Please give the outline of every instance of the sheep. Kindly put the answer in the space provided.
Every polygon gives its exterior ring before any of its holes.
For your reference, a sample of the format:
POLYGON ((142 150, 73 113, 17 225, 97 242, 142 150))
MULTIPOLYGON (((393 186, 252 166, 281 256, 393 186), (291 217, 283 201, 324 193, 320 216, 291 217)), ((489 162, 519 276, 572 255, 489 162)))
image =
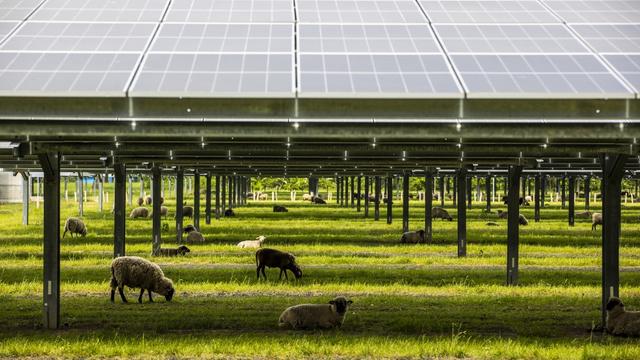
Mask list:
POLYGON ((151 196, 147 196, 145 199, 145 204, 148 205, 152 205, 152 203, 153 201, 151 196))
MULTIPOLYGON (((519 217, 518 221, 520 225, 525 226, 529 224, 528 220, 527 219, 524 215, 520 214, 519 213, 519 217)), ((496 211, 498 212, 497 215, 499 219, 507 219, 508 217, 508 212, 503 211, 501 210, 496 211)))
POLYGON ((198 231, 198 230, 194 225, 190 224, 188 225, 186 225, 183 229, 183 233, 189 233, 193 231, 198 231))
POLYGON ((303 194, 302 196, 302 200, 305 201, 313 201, 313 196, 310 194, 303 194))
POLYGON ((611 297, 607 303, 606 308, 606 331, 612 335, 621 336, 640 336, 640 311, 626 311, 623 303, 618 297, 611 297))
POLYGON ((189 243, 201 242, 205 242, 205 240, 203 236, 200 232, 194 230, 194 231, 189 232, 187 236, 186 241, 189 243))
POLYGON ((149 216, 149 210, 146 208, 143 207, 139 207, 132 210, 129 216, 131 218, 148 218, 149 216))
POLYGON ((81 219, 75 217, 71 217, 66 220, 64 228, 63 239, 65 236, 68 230, 73 238, 73 233, 82 235, 84 238, 87 234, 87 227, 81 219))
POLYGON ((326 201, 319 197, 314 197, 312 200, 313 203, 318 204, 326 204, 326 201))
POLYGON ((194 210, 192 206, 183 206, 183 218, 187 217, 192 218, 193 218, 194 210))
POLYGON ((134 256, 122 256, 113 260, 111 264, 111 273, 112 275, 110 284, 111 290, 111 302, 114 302, 115 290, 117 288, 123 303, 128 302, 122 289, 126 286, 132 288, 142 288, 137 302, 142 303, 142 297, 146 289, 149 296, 149 301, 153 302, 152 295, 152 291, 164 296, 167 301, 171 301, 175 292, 172 281, 164 276, 163 272, 159 266, 145 259, 134 256))
POLYGON ((303 304, 290 307, 283 311, 279 319, 279 328, 291 328, 295 330, 300 329, 312 329, 321 328, 325 329, 337 327, 341 327, 343 323, 348 308, 353 302, 342 296, 338 296, 327 304, 303 304))
POLYGON ((268 194, 266 193, 260 193, 260 195, 258 197, 259 200, 268 200, 268 194))
POLYGON ((254 240, 248 240, 242 241, 236 245, 239 247, 242 248, 260 248, 265 240, 266 240, 266 236, 259 236, 254 240))
POLYGON ((183 255, 183 256, 190 252, 189 248, 183 245, 182 245, 177 248, 161 248, 158 254, 158 256, 168 256, 170 257, 179 255, 183 255))
POLYGON ((592 216, 592 231, 598 230, 597 229, 597 225, 602 225, 603 223, 602 214, 600 213, 593 213, 592 216))
POLYGON ((144 203, 144 199, 141 197, 139 197, 137 201, 138 206, 142 206, 144 203))
MULTIPOLYGON (((529 201, 526 200, 526 198, 521 197, 520 196, 518 201, 520 206, 524 205, 525 206, 530 206, 529 201)), ((507 205, 508 203, 508 196, 503 196, 502 199, 504 204, 507 205)))
POLYGON ((534 201, 533 200, 532 196, 530 195, 528 195, 524 197, 524 203, 528 206, 530 202, 534 201))
MULTIPOLYGON (((168 213, 168 208, 164 206, 161 206, 160 215, 163 217, 167 217, 168 213)), ((153 216, 153 212, 152 210, 149 214, 149 217, 151 217, 153 216)))
POLYGON ((425 231, 423 230, 420 230, 416 231, 404 232, 400 240, 401 243, 414 243, 412 244, 420 243, 424 243, 425 241, 425 235, 424 237, 425 231))
POLYGON ((583 218, 587 219, 592 217, 592 213, 589 211, 585 211, 581 212, 575 213, 575 218, 583 218))
POLYGON ((288 210, 287 208, 283 206, 276 205, 274 206, 273 207, 273 212, 288 212, 288 210))
POLYGON ((500 219, 507 219, 508 213, 502 210, 497 210, 497 217, 500 219))
POLYGON ((226 211, 225 209, 224 216, 227 217, 233 217, 235 216, 235 212, 231 209, 227 209, 226 211))
POLYGON ((440 207, 433 207, 432 210, 432 218, 439 218, 443 220, 453 221, 452 220, 452 218, 446 210, 440 207))
POLYGON ((286 270, 290 270, 294 275, 298 279, 302 277, 302 272, 296 261, 295 256, 289 253, 282 252, 278 250, 266 248, 262 248, 257 250, 255 255, 257 268, 257 278, 260 279, 260 271, 266 281, 267 278, 265 272, 265 267, 271 268, 276 267, 280 269, 279 279, 281 279, 283 272, 287 281, 288 278, 286 270))

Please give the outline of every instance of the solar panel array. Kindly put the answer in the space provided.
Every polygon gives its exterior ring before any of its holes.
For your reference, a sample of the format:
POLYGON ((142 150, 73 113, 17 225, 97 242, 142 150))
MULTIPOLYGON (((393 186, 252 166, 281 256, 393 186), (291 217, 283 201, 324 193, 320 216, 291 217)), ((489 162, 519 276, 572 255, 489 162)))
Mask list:
POLYGON ((512 98, 638 98, 640 91, 640 2, 634 0, 219 0, 0 0, 0 96, 223 98, 399 98, 415 99, 512 98))

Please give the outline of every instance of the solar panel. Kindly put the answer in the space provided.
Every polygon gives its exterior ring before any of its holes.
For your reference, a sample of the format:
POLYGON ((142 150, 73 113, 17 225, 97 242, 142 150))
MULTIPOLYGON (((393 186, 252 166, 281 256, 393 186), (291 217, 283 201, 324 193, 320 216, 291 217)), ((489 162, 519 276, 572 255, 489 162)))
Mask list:
POLYGON ((250 53, 257 52, 262 53, 266 52, 273 53, 282 52, 293 53, 293 24, 197 24, 175 23, 165 23, 161 27, 150 50, 152 52, 237 52, 250 53))
POLYGON ((394 23, 425 23, 428 21, 421 12, 414 0, 305 0, 297 2, 298 19, 300 23, 367 23, 371 24, 394 23))
POLYGON ((589 50, 562 24, 549 24, 545 25, 533 24, 522 25, 512 24, 502 24, 498 25, 488 24, 483 25, 469 24, 436 24, 434 27, 447 52, 452 53, 589 53, 589 50))
POLYGON ((633 86, 636 93, 640 93, 640 54, 611 54, 604 56, 605 58, 625 80, 633 86))
POLYGON ((135 79, 129 94, 134 97, 210 97, 218 98, 233 97, 292 97, 294 92, 293 65, 293 56, 289 54, 248 54, 236 53, 214 54, 200 54, 188 53, 182 54, 160 53, 152 53, 147 55, 135 79))
POLYGON ((111 0, 107 1, 103 0, 47 0, 30 18, 30 20, 53 21, 82 22, 82 21, 93 22, 156 22, 161 19, 169 0, 111 0))
POLYGON ((166 21, 173 22, 207 22, 226 23, 249 22, 268 22, 272 23, 281 22, 294 22, 293 0, 173 0, 166 16, 166 21))
POLYGON ((393 98, 459 98, 462 93, 443 55, 428 54, 424 55, 362 54, 301 54, 299 64, 299 97, 352 97, 393 98))
POLYGON ((0 52, 0 96, 50 96, 63 97, 67 96, 86 97, 106 96, 119 97, 124 96, 126 87, 139 59, 140 54, 92 53, 52 53, 30 52, 0 52))
POLYGON ((574 1, 570 0, 550 1, 546 0, 545 3, 566 22, 571 23, 619 23, 640 22, 640 3, 636 0, 586 0, 574 1))
POLYGON ((298 28, 298 43, 299 51, 304 53, 315 52, 356 53, 441 53, 441 50, 430 28, 425 25, 381 24, 376 25, 368 24, 349 24, 345 25, 335 24, 300 24, 298 28))
POLYGON ((537 1, 533 0, 510 1, 496 0, 420 0, 421 5, 432 23, 556 23, 560 21, 549 11, 537 1))
POLYGON ((43 22, 26 22, 10 39, 3 44, 0 50, 19 51, 52 51, 75 52, 143 52, 151 37, 156 25, 151 23, 71 23, 57 22, 53 23, 43 22))
POLYGON ((45 0, 0 0, 0 20, 7 20, 22 21, 39 5, 45 0))
POLYGON ((19 24, 19 22, 11 21, 0 21, 0 44, 4 38, 11 33, 15 27, 19 24))
POLYGON ((461 77, 469 98, 632 98, 633 94, 593 55, 588 54, 578 55, 543 55, 539 54, 523 55, 510 54, 494 55, 462 55, 450 55, 454 65, 461 77))
POLYGON ((640 24, 575 24, 571 26, 592 48, 601 53, 636 52, 640 52, 640 24))

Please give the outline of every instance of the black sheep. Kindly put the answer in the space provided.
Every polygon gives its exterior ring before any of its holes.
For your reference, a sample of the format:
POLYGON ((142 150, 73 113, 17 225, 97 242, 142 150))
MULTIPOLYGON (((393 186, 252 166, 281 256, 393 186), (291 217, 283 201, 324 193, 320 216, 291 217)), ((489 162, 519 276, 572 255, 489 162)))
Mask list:
POLYGON ((302 272, 300 268, 297 264, 295 258, 292 254, 273 249, 263 248, 256 251, 257 279, 260 279, 260 271, 266 281, 267 278, 265 272, 265 267, 273 268, 276 267, 280 269, 280 274, 279 279, 281 279, 283 272, 288 281, 287 270, 290 270, 294 275, 298 279, 302 277, 302 272))

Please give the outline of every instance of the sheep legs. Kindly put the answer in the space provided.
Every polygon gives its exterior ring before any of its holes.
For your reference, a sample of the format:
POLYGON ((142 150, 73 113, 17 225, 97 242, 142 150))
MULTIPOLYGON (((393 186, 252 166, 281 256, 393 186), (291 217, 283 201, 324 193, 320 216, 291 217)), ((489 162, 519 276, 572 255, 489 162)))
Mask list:
POLYGON ((265 266, 258 266, 257 269, 257 275, 258 281, 260 278, 260 272, 262 272, 262 274, 265 280, 267 279, 265 272, 265 266))
POLYGON ((288 280, 287 271, 286 269, 281 269, 279 276, 280 281, 282 279, 282 275, 284 271, 285 279, 288 280))
POLYGON ((123 291, 123 287, 118 287, 118 289, 121 299, 123 303, 127 303, 128 302, 125 296, 123 291))
MULTIPOLYGON (((141 291, 138 300, 139 303, 142 303, 142 298, 145 291, 145 289, 141 289, 141 291)), ((151 290, 147 290, 149 297, 149 301, 152 302, 153 302, 151 290)))

